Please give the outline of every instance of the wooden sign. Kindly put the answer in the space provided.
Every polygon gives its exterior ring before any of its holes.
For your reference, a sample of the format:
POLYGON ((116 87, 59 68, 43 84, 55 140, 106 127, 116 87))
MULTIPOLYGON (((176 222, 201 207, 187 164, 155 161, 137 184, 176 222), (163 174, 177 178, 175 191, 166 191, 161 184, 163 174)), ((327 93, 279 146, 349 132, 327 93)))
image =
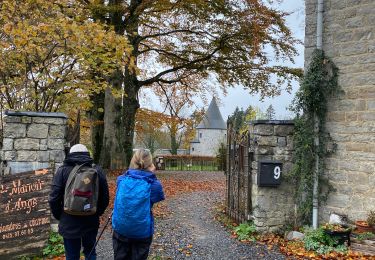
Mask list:
POLYGON ((52 179, 52 174, 50 170, 46 169, 38 170, 10 175, 0 176, 0 259, 8 259, 26 254, 39 253, 47 241, 49 236, 50 226, 50 213, 48 201, 52 179))

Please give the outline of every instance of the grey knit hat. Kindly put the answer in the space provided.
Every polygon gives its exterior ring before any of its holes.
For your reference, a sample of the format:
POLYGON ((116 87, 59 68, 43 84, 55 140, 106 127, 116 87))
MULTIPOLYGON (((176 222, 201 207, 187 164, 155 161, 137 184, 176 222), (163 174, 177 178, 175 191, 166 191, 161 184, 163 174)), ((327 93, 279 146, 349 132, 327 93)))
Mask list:
POLYGON ((88 150, 86 146, 82 144, 75 144, 77 145, 73 145, 70 149, 69 153, 80 152, 88 152, 88 150))

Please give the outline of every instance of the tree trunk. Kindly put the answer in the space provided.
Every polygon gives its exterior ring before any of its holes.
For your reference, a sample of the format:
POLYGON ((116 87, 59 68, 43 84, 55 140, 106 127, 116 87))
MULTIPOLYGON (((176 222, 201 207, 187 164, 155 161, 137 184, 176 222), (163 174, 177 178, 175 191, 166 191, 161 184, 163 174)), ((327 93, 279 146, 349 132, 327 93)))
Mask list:
POLYGON ((171 139, 171 154, 177 155, 175 154, 177 154, 177 150, 179 147, 178 142, 177 144, 177 139, 175 135, 172 134, 170 135, 171 139))
MULTIPOLYGON (((113 88, 118 90, 123 89, 123 97, 114 97, 109 89, 106 90, 105 97, 104 131, 102 152, 100 158, 100 162, 104 168, 113 169, 122 169, 128 167, 133 153, 133 143, 136 111, 139 107, 138 96, 139 87, 136 73, 131 66, 125 68, 124 74, 118 73, 111 77, 111 81, 113 88)), ((111 13, 111 22, 117 34, 123 35, 125 30, 128 36, 129 42, 133 49, 131 55, 134 59, 135 64, 137 64, 136 60, 138 52, 138 17, 136 12, 131 12, 124 22, 123 17, 122 8, 111 13)), ((131 0, 130 6, 134 11, 141 2, 138 0, 131 0)), ((119 0, 110 0, 108 6, 118 6, 122 2, 119 0)))
POLYGON ((113 83, 113 87, 117 89, 123 85, 120 83, 124 82, 125 86, 124 88, 125 92, 123 97, 114 97, 110 89, 107 89, 105 93, 105 104, 104 127, 103 149, 102 150, 100 162, 103 168, 110 169, 124 169, 129 165, 133 152, 133 141, 134 135, 135 117, 137 110, 139 107, 139 103, 137 99, 137 93, 136 80, 135 76, 125 73, 126 77, 124 80, 120 77, 113 83))
POLYGON ((92 95, 91 98, 93 106, 90 111, 89 114, 90 119, 92 123, 91 124, 91 138, 93 157, 95 163, 98 164, 100 159, 103 142, 104 130, 104 102, 105 94, 106 93, 102 92, 101 93, 92 95))
POLYGON ((140 107, 138 99, 138 90, 139 92, 138 82, 135 74, 130 73, 127 71, 125 71, 125 75, 124 84, 125 95, 123 101, 123 106, 121 112, 123 120, 123 124, 122 128, 124 131, 124 139, 123 146, 125 154, 125 160, 127 166, 129 164, 133 154, 133 142, 134 136, 135 120, 137 109, 140 107))

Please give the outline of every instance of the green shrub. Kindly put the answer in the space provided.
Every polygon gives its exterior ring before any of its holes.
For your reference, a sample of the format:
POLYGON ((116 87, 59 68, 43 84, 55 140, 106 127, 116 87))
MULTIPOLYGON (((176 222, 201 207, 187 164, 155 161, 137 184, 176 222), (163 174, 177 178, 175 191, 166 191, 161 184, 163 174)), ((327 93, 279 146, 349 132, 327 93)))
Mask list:
POLYGON ((374 234, 370 232, 366 232, 364 233, 359 234, 355 237, 359 240, 363 240, 375 238, 375 234, 374 234))
POLYGON ((337 252, 344 253, 347 251, 347 247, 344 245, 339 245, 337 237, 333 237, 326 233, 323 227, 321 227, 315 230, 311 228, 304 228, 305 233, 304 242, 304 246, 306 250, 310 250, 315 251, 320 254, 325 254, 329 253, 333 251, 337 252))
POLYGON ((49 257, 60 256, 60 255, 64 254, 65 250, 64 251, 63 237, 59 235, 59 234, 55 232, 51 232, 49 237, 47 246, 43 249, 43 256, 45 257, 49 257))
POLYGON ((256 226, 251 222, 245 222, 247 223, 243 223, 238 226, 234 228, 234 230, 237 235, 238 240, 249 240, 254 241, 255 239, 256 226))

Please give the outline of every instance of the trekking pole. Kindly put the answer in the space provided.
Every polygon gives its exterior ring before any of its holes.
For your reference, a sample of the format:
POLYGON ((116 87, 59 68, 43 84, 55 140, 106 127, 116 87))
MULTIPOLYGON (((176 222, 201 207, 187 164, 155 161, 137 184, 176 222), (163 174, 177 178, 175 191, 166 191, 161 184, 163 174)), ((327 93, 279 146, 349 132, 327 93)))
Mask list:
POLYGON ((108 219, 100 234, 99 235, 99 236, 91 250, 87 258, 89 260, 101 237, 103 233, 110 221, 113 213, 113 211, 112 211, 108 218, 108 219))

